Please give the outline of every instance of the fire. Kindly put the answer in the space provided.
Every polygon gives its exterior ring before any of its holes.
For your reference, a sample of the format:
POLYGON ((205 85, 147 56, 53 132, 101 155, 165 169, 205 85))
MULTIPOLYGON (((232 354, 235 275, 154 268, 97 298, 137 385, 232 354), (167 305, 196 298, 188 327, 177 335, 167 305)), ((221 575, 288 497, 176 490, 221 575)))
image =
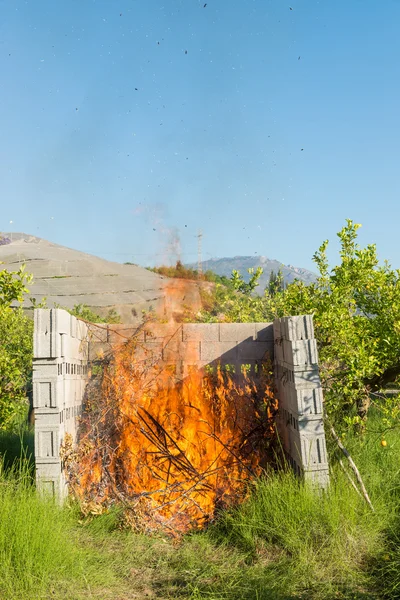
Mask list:
MULTIPOLYGON (((133 527, 146 531, 164 530, 176 536, 192 528, 202 527, 213 518, 217 510, 239 501, 245 493, 248 482, 262 471, 273 435, 272 423, 276 407, 271 379, 271 368, 268 362, 262 364, 256 374, 244 371, 239 375, 221 367, 203 370, 194 367, 183 375, 177 366, 164 363, 159 353, 150 350, 134 336, 124 344, 114 349, 111 358, 102 364, 101 373, 90 384, 86 409, 81 428, 81 437, 78 449, 66 462, 70 475, 70 483, 85 512, 100 512, 117 503, 123 506, 126 521, 133 527)), ((190 356, 184 359, 190 363, 190 356)))

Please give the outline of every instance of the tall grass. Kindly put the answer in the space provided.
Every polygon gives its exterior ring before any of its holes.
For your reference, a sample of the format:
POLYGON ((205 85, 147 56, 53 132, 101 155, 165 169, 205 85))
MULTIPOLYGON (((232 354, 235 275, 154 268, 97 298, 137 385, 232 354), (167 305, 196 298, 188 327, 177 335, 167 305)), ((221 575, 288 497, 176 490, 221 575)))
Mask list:
POLYGON ((334 446, 330 448, 333 466, 329 491, 321 493, 303 485, 290 473, 271 473, 251 485, 247 499, 235 509, 221 513, 208 530, 191 534, 179 541, 138 535, 121 529, 121 513, 117 507, 108 513, 82 522, 74 506, 58 507, 51 499, 37 495, 32 480, 30 463, 22 457, 10 467, 12 455, 18 457, 18 444, 13 437, 14 451, 9 448, 7 465, 0 459, 0 600, 69 599, 99 598, 106 600, 147 598, 206 600, 286 600, 303 598, 308 600, 400 598, 400 436, 397 430, 386 432, 387 447, 382 446, 379 417, 369 423, 370 431, 365 437, 348 436, 346 444, 359 468, 375 508, 374 514, 356 493, 337 464, 334 446))
POLYGON ((2 462, 2 467, 7 470, 21 460, 23 461, 26 467, 28 463, 33 470, 34 462, 34 429, 24 426, 14 431, 0 431, 0 455, 2 462))
POLYGON ((112 573, 95 546, 85 547, 81 538, 81 532, 77 522, 77 514, 72 508, 60 507, 53 498, 44 496, 37 492, 32 479, 32 465, 25 457, 14 462, 13 466, 6 465, 4 459, 0 458, 0 598, 6 600, 34 600, 53 598, 62 598, 69 599, 82 597, 90 591, 90 586, 112 580, 112 573), (82 591, 82 595, 76 595, 78 590, 82 591))
POLYGON ((357 463, 363 475, 365 483, 376 511, 376 519, 379 525, 383 542, 370 561, 367 567, 379 589, 380 598, 400 599, 400 441, 400 426, 386 430, 379 413, 374 411, 369 418, 367 435, 360 437, 350 435, 346 443, 357 463), (386 440, 387 446, 380 445, 382 438, 386 440))
POLYGON ((4 466, 0 463, 0 594, 2 598, 12 599, 34 597, 49 597, 52 590, 72 577, 82 575, 82 557, 75 547, 67 512, 59 509, 52 500, 38 497, 32 484, 30 470, 20 465, 5 471, 4 466))

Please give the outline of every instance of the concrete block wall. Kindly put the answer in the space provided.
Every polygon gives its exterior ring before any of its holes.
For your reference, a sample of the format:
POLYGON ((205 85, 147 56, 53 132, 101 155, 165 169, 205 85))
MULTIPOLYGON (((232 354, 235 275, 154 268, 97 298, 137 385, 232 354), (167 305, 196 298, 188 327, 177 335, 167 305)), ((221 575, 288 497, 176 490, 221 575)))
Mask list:
POLYGON ((229 364, 234 366, 237 373, 241 372, 242 365, 250 365, 250 371, 268 354, 273 359, 274 347, 272 323, 242 323, 238 324, 230 323, 187 323, 183 324, 153 324, 135 332, 133 328, 120 325, 101 326, 93 325, 89 326, 90 333, 89 354, 90 360, 94 360, 105 352, 111 351, 114 346, 120 344, 135 334, 137 345, 135 358, 139 360, 152 357, 166 364, 175 364, 178 377, 185 377, 192 366, 202 367, 219 363, 223 365, 229 364))
POLYGON ((87 325, 61 309, 36 309, 35 315, 33 388, 35 416, 35 448, 37 479, 41 486, 62 497, 67 493, 60 454, 60 447, 67 432, 75 439, 84 397, 90 363, 135 335, 137 342, 137 360, 149 360, 175 366, 176 377, 180 379, 188 375, 193 365, 202 368, 208 365, 224 364, 233 365, 239 377, 243 365, 250 366, 250 372, 256 375, 256 366, 268 356, 274 361, 276 387, 279 403, 278 426, 283 446, 289 461, 297 474, 322 486, 328 484, 328 466, 322 412, 322 391, 318 368, 318 355, 311 316, 280 318, 273 323, 154 324, 140 330, 124 325, 87 325))
POLYGON ((312 316, 297 316, 278 319, 274 320, 275 370, 276 389, 279 405, 278 428, 284 450, 289 461, 297 474, 322 487, 326 487, 329 482, 329 474, 323 418, 322 391, 318 365, 318 355, 312 316))
POLYGON ((88 333, 86 324, 62 309, 35 309, 34 316, 33 402, 35 414, 35 456, 37 481, 40 487, 61 498, 68 494, 63 475, 60 448, 66 433, 70 434, 73 441, 76 439, 78 418, 81 413, 88 371, 88 333))

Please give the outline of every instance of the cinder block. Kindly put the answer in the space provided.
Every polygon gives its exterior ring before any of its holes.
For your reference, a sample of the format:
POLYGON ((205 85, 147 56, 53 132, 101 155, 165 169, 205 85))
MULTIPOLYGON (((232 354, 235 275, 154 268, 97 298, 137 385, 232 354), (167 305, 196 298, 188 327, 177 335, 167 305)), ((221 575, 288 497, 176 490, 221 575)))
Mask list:
POLYGON ((326 469, 327 465, 327 456, 325 438, 324 434, 312 436, 306 436, 301 434, 297 431, 290 429, 290 454, 306 471, 320 466, 326 469))
POLYGON ((219 342, 220 338, 220 323, 203 323, 189 324, 187 323, 183 325, 182 335, 183 334, 182 340, 185 341, 216 342, 219 342))
POLYGON ((71 360, 75 359, 79 359, 82 353, 85 343, 79 339, 75 337, 75 338, 65 335, 60 336, 61 340, 60 349, 60 354, 63 358, 67 358, 71 360))
POLYGON ((255 339, 256 331, 254 323, 219 323, 220 331, 220 342, 235 342, 252 341, 255 339))
POLYGON ((57 502, 62 503, 67 498, 68 492, 67 483, 63 474, 61 471, 61 464, 38 464, 36 470, 36 482, 37 488, 42 495, 49 496, 57 500, 57 502))
POLYGON ((73 338, 77 338, 77 319, 73 316, 71 314, 70 327, 70 336, 73 338))
POLYGON ((283 361, 292 366, 300 366, 304 367, 318 364, 318 356, 316 340, 314 339, 309 339, 307 340, 297 340, 293 341, 287 340, 283 340, 282 348, 283 350, 283 361))
POLYGON ((298 430, 301 435, 312 436, 324 436, 324 425, 322 417, 316 418, 308 418, 302 417, 297 419, 298 430))
POLYGON ((35 409, 40 408, 57 408, 62 406, 64 400, 63 395, 63 383, 62 378, 41 378, 39 381, 36 374, 33 383, 33 405, 35 409))
POLYGON ((169 363, 173 363, 179 361, 185 362, 193 364, 200 360, 200 342, 179 342, 181 343, 171 341, 163 347, 163 352, 162 356, 163 360, 169 363))
POLYGON ((276 318, 273 322, 273 331, 274 341, 279 340, 282 338, 283 334, 281 323, 281 319, 280 318, 276 318))
POLYGON ((281 380, 282 385, 294 387, 298 389, 310 389, 321 386, 318 367, 316 364, 311 368, 305 370, 297 367, 288 368, 285 364, 276 364, 276 378, 281 380))
POLYGON ((258 341, 263 341, 274 342, 274 327, 272 323, 255 323, 256 339, 258 341))
POLYGON ((200 356, 201 360, 210 362, 219 360, 223 361, 227 363, 236 363, 238 359, 238 348, 236 344, 231 342, 205 341, 201 342, 200 356))
POLYGON ((281 337, 283 337, 287 340, 295 341, 296 340, 305 340, 314 338, 314 334, 313 319, 312 315, 302 315, 300 316, 283 317, 281 320, 281 337))
POLYGON ((50 309, 51 311, 52 324, 53 330, 55 334, 70 334, 71 325, 71 321, 76 319, 71 314, 66 311, 62 309, 50 309))
POLYGON ((274 347, 274 353, 275 361, 276 363, 283 362, 284 358, 283 351, 283 340, 280 338, 275 338, 274 347))
POLYGON ((163 344, 157 341, 153 342, 148 341, 143 344, 139 343, 136 348, 133 357, 134 362, 146 360, 162 360, 163 348, 163 344))
POLYGON ((61 363, 61 361, 57 359, 39 359, 34 361, 33 366, 33 381, 38 380, 50 378, 56 379, 59 375, 59 366, 61 363))
POLYGON ((145 336, 145 341, 156 341, 164 343, 164 344, 170 341, 176 341, 180 342, 183 338, 182 335, 183 325, 175 323, 157 324, 148 324, 144 330, 145 336))
POLYGON ((329 486, 329 469, 327 468, 325 469, 314 470, 308 471, 304 471, 304 480, 308 483, 312 485, 321 489, 327 489, 329 486))
POLYGON ((51 427, 46 427, 41 424, 35 432, 35 460, 38 461, 41 459, 55 459, 59 460, 59 450, 60 446, 59 431, 59 426, 51 427))
POLYGON ((42 334, 47 333, 50 329, 50 314, 51 314, 49 309, 34 309, 34 330, 36 334, 42 334))
POLYGON ((34 358, 46 358, 51 357, 51 334, 50 311, 43 309, 34 309, 34 358))
POLYGON ((289 406, 291 410, 299 415, 311 416, 314 415, 321 415, 323 411, 323 402, 322 389, 320 386, 307 389, 287 388, 287 393, 289 400, 289 406))
POLYGON ((81 340, 88 340, 88 327, 86 323, 78 319, 77 320, 77 338, 81 340))
POLYGON ((237 347, 238 351, 238 358, 242 361, 247 359, 252 360, 261 360, 266 356, 267 352, 269 355, 273 354, 273 342, 260 342, 254 341, 252 342, 243 342, 239 343, 237 347))
POLYGON ((39 463, 36 469, 37 480, 51 480, 58 481, 62 476, 61 463, 60 459, 57 463, 53 462, 45 463, 47 462, 39 463))

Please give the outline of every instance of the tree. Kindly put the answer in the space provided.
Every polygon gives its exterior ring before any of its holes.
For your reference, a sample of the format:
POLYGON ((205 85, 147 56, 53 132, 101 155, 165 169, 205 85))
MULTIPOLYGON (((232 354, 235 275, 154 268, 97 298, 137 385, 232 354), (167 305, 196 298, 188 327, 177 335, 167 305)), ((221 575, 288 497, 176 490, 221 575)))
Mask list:
POLYGON ((259 279, 263 272, 262 267, 258 267, 254 272, 254 268, 249 268, 248 273, 250 276, 248 283, 247 281, 246 283, 237 270, 232 270, 231 281, 232 285, 235 290, 241 293, 246 295, 250 295, 254 291, 258 284, 259 279))
POLYGON ((284 289, 284 285, 283 274, 280 268, 276 274, 272 269, 270 275, 267 290, 269 295, 273 296, 284 289))
POLYGON ((8 429, 26 413, 27 407, 26 394, 31 381, 33 346, 33 321, 24 315, 21 307, 12 308, 11 304, 23 301, 24 294, 28 292, 26 285, 32 281, 31 275, 26 274, 23 266, 17 271, 11 272, 4 270, 0 270, 0 429, 8 429))
POLYGON ((92 322, 93 323, 121 324, 121 318, 114 308, 109 309, 105 317, 103 317, 94 312, 88 305, 84 304, 75 304, 72 309, 68 309, 60 306, 58 307, 68 311, 74 316, 83 320, 92 322))
POLYGON ((9 307, 14 301, 23 302, 24 294, 29 292, 25 285, 32 283, 32 275, 25 273, 25 265, 22 265, 18 271, 11 272, 4 269, 0 271, 0 307, 9 307))
POLYGON ((333 268, 329 267, 326 253, 329 241, 324 242, 312 258, 320 271, 316 282, 307 285, 298 280, 272 295, 267 288, 263 297, 253 297, 246 295, 236 295, 235 299, 225 297, 225 304, 219 307, 219 313, 223 313, 226 321, 270 321, 277 317, 304 314, 313 314, 320 355, 321 376, 325 390, 325 402, 328 412, 337 419, 349 423, 362 423, 366 419, 372 396, 389 419, 398 415, 398 408, 379 393, 388 383, 394 382, 400 374, 400 270, 395 270, 386 262, 380 266, 377 256, 376 247, 373 243, 362 249, 357 242, 357 231, 360 226, 348 219, 345 226, 338 234, 340 241, 340 264, 333 268))

